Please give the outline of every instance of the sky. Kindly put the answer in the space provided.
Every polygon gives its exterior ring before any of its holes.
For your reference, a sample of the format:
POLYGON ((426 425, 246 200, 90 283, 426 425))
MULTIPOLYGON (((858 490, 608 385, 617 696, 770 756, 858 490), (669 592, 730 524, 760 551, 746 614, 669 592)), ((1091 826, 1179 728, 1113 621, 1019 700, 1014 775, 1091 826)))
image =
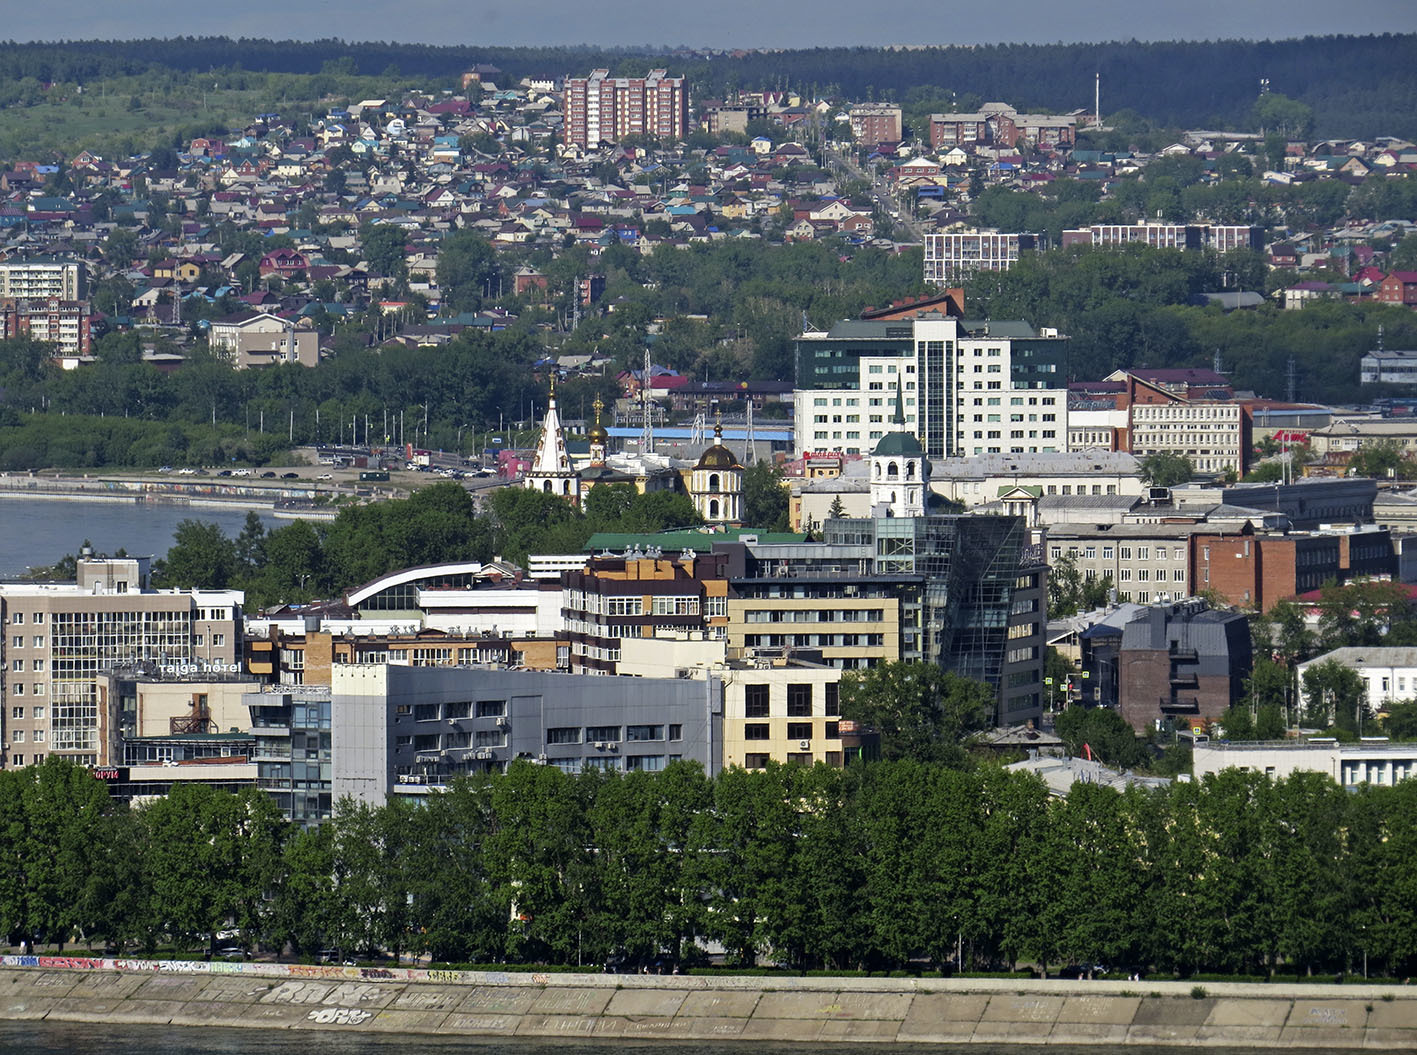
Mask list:
POLYGON ((809 3, 755 0, 701 0, 694 4, 647 0, 407 0, 392 4, 363 3, 359 0, 237 0, 222 4, 179 4, 166 0, 53 0, 46 3, 9 5, 0 35, 10 40, 109 39, 211 35, 303 39, 337 37, 352 41, 390 41, 466 45, 654 45, 723 48, 792 48, 847 45, 1029 43, 1135 40, 1279 39, 1311 35, 1417 32, 1417 2, 1408 0, 1191 0, 1182 4, 1171 0, 997 0, 987 3, 932 3, 928 0, 813 0, 809 3))

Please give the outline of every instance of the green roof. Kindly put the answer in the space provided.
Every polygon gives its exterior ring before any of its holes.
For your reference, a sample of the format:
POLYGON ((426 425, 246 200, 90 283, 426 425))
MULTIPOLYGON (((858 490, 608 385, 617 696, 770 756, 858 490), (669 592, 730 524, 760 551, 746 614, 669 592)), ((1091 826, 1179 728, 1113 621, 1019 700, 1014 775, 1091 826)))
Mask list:
POLYGON ((697 553, 710 552, 716 543, 737 542, 744 535, 754 535, 761 544, 799 544, 807 541, 807 535, 800 533, 773 533, 757 531, 751 528, 729 528, 715 531, 687 529, 657 533, 626 533, 600 532, 592 535, 583 548, 585 552, 596 553, 607 551, 618 554, 637 546, 642 550, 653 545, 670 554, 687 549, 697 553))
POLYGON ((887 433, 880 439, 872 452, 873 456, 883 455, 892 456, 919 456, 923 454, 923 450, 917 438, 909 432, 898 431, 887 433))

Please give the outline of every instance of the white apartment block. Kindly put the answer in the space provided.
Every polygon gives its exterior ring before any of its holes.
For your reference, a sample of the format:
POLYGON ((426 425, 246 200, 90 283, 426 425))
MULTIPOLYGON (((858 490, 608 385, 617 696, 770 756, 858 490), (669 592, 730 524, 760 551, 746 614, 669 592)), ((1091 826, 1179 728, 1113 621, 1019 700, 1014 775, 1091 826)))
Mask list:
POLYGON ((59 258, 46 257, 14 260, 0 262, 0 298, 35 299, 82 300, 87 297, 87 267, 82 261, 59 258))
POLYGON ((1043 247, 1042 236, 1031 233, 1016 233, 982 230, 956 232, 926 234, 924 241, 924 280, 940 287, 962 280, 970 274, 981 270, 992 271, 1009 270, 1018 260, 1021 254, 1043 247))
POLYGON ((1131 409, 1131 452, 1139 458, 1158 453, 1171 453, 1188 457, 1195 471, 1205 473, 1244 472, 1244 456, 1241 406, 1233 403, 1177 403, 1173 404, 1136 404, 1131 409))
POLYGON ((155 668, 155 673, 237 673, 241 658, 241 591, 153 590, 147 587, 148 559, 80 559, 75 583, 0 583, 0 692, 3 765, 11 769, 42 762, 48 754, 60 754, 83 766, 114 764, 110 754, 116 739, 118 701, 105 700, 99 688, 106 672, 115 668, 155 668))

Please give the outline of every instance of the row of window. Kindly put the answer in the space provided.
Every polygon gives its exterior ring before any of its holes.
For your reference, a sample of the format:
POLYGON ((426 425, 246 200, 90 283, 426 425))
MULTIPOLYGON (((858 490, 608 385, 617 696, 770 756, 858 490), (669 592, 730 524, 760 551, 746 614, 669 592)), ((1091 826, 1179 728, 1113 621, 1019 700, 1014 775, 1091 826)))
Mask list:
MULTIPOLYGON (((24 743, 26 739, 26 731, 21 729, 12 730, 11 743, 24 743)), ((46 739, 46 731, 42 729, 33 730, 32 737, 33 743, 43 743, 46 739)))
POLYGON ((485 700, 474 703, 470 701, 455 701, 443 703, 405 704, 395 704, 395 717, 413 717, 414 721, 453 720, 466 719, 473 716, 480 718, 494 718, 505 717, 507 704, 505 700, 485 700))
POLYGON ((650 724, 627 725, 623 727, 623 734, 620 726, 568 727, 553 727, 546 730, 545 741, 548 746, 588 743, 650 742, 667 740, 671 742, 683 741, 683 726, 677 723, 668 725, 650 724))
MULTIPOLYGON (((1151 545, 1123 545, 1115 547, 1111 545, 1100 546, 1102 559, 1107 560, 1113 559, 1115 551, 1121 560, 1132 560, 1134 555, 1136 559, 1143 561, 1153 560, 1151 545)), ((1154 560, 1167 561, 1173 554, 1176 560, 1185 560, 1187 555, 1187 546, 1177 545, 1173 547, 1156 546, 1154 560)), ((1081 546, 1067 546, 1067 555, 1073 558, 1082 557, 1088 560, 1096 559, 1098 547, 1093 545, 1081 546)), ((1050 549, 1050 558, 1055 561, 1062 557, 1064 548, 1060 545, 1052 545, 1050 549)), ((1208 547, 1205 547, 1205 559, 1209 559, 1208 547)))
MULTIPOLYGON (((25 647, 25 639, 23 635, 14 635, 11 640, 11 648, 20 649, 25 647)), ((43 648, 45 644, 45 639, 43 635, 35 635, 32 639, 32 647, 37 648, 43 648)))
MULTIPOLYGON (((798 723, 788 722, 786 728, 786 739, 802 741, 814 739, 813 723, 807 722, 798 723)), ((750 741, 763 741, 771 739, 769 723, 761 723, 749 722, 744 725, 744 739, 750 741)), ((824 722, 822 738, 830 740, 840 739, 839 722, 824 722)))
MULTIPOLYGON (((791 717, 811 717, 813 713, 814 686, 810 683, 793 683, 786 686, 786 716, 791 717)), ((766 684, 750 684, 744 686, 744 698, 745 718, 766 718, 770 716, 770 686, 766 684)), ((830 717, 840 715, 839 696, 839 685, 833 682, 823 684, 823 714, 830 717)))
MULTIPOLYGON (((14 625, 23 625, 26 621, 26 613, 22 611, 12 611, 10 618, 10 622, 14 625)), ((30 615, 30 620, 33 624, 38 625, 43 624, 45 613, 41 612, 35 612, 30 615)))

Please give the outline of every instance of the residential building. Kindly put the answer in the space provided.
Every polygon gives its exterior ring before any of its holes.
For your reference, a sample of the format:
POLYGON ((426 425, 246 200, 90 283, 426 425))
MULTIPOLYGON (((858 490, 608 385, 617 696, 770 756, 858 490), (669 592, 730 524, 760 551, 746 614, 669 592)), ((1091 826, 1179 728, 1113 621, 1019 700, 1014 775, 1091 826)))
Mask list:
POLYGON ((976 146, 993 145, 1022 149, 1028 145, 1046 150, 1072 146, 1075 140, 1077 117, 1021 113, 1002 101, 983 104, 979 111, 966 113, 930 114, 929 133, 932 150, 938 151, 955 146, 976 146))
POLYGON ((1366 704, 1371 713, 1385 712, 1391 705, 1417 700, 1417 648, 1397 646, 1355 646, 1335 649, 1299 664, 1296 673, 1301 686, 1304 674, 1314 666, 1333 662, 1357 672, 1366 687, 1366 704))
POLYGON ((85 301, 88 297, 88 284, 87 267, 83 261, 56 257, 32 257, 0 261, 0 298, 33 299, 68 301, 85 301))
POLYGON ((728 631, 728 586, 723 555, 685 552, 671 558, 653 549, 620 556, 603 555, 590 558, 583 570, 568 570, 562 578, 562 610, 570 670, 598 674, 616 674, 621 656, 622 638, 656 638, 662 633, 696 633, 705 638, 724 638, 728 631))
POLYGON ((902 138, 902 109, 899 105, 882 103, 878 104, 859 104, 851 107, 847 114, 854 139, 864 148, 873 150, 882 143, 899 143, 902 138))
POLYGON ((336 800, 348 795, 370 804, 381 804, 392 794, 425 795, 464 773, 502 772, 515 758, 555 766, 571 773, 593 768, 621 771, 656 771, 679 759, 698 762, 712 775, 720 768, 722 725, 722 683, 717 679, 601 677, 533 672, 378 665, 340 665, 334 671, 331 713, 332 790, 336 800))
POLYGON ((645 77, 610 78, 608 69, 597 69, 585 78, 568 78, 565 83, 563 140, 566 145, 595 150, 603 142, 619 142, 631 136, 667 141, 681 139, 688 133, 689 91, 687 80, 682 77, 670 77, 664 69, 651 70, 645 77))
MULTIPOLYGON (((330 685, 286 686, 248 694, 242 698, 251 716, 251 730, 255 737, 254 758, 257 771, 257 786, 271 796, 288 819, 307 827, 331 818, 337 797, 334 791, 334 703, 330 685)), ((411 667, 382 669, 423 670, 411 667)))
POLYGON ((211 322, 208 331, 208 341, 213 352, 227 359, 238 369, 254 368, 283 363, 297 363, 308 368, 319 364, 319 334, 306 320, 294 321, 266 312, 244 312, 211 322))
POLYGON ((0 696, 3 700, 4 764, 15 769, 55 753, 83 765, 111 765, 114 714, 100 703, 100 684, 112 668, 148 662, 164 673, 239 672, 242 592, 237 591, 151 590, 148 558, 88 558, 79 558, 75 583, 0 583, 0 696))
POLYGON ((1385 738, 1366 739, 1355 743, 1344 743, 1324 738, 1266 742, 1224 742, 1204 740, 1195 743, 1192 753, 1193 774, 1196 780, 1231 769, 1260 773, 1279 781, 1301 772, 1317 772, 1326 774, 1342 787, 1349 788, 1364 784, 1389 786, 1417 775, 1417 743, 1390 742, 1385 738))
POLYGON ((1156 248, 1187 249, 1210 249, 1222 253, 1241 248, 1263 249, 1264 228, 1259 226, 1237 225, 1194 225, 1145 222, 1132 224, 1096 224, 1088 228, 1064 230, 1062 234, 1062 246, 1074 245, 1111 246, 1134 243, 1144 244, 1156 248))
POLYGON ((1386 276, 1379 285, 1376 298, 1381 303, 1417 308, 1417 271, 1393 271, 1386 276))
POLYGON ((1000 232, 995 230, 970 230, 966 231, 927 233, 924 239, 924 280, 938 286, 961 281, 977 271, 1001 271, 1010 269, 1024 253, 1046 248, 1046 239, 1042 235, 1031 233, 1000 232))
POLYGON ((1204 731, 1209 722, 1219 718, 1234 701, 1244 698, 1244 684, 1252 665, 1249 617, 1241 612, 1210 609, 1203 600, 1191 600, 1146 608, 1115 633, 1116 627, 1098 626, 1099 633, 1084 640, 1083 661, 1086 681, 1097 681, 1101 699, 1106 699, 1114 682, 1119 713, 1139 732, 1146 732, 1165 719, 1180 727, 1204 731))
POLYGON ((25 336, 55 345, 59 356, 69 358, 88 356, 92 351, 90 302, 82 300, 52 298, 0 298, 0 340, 25 336))

